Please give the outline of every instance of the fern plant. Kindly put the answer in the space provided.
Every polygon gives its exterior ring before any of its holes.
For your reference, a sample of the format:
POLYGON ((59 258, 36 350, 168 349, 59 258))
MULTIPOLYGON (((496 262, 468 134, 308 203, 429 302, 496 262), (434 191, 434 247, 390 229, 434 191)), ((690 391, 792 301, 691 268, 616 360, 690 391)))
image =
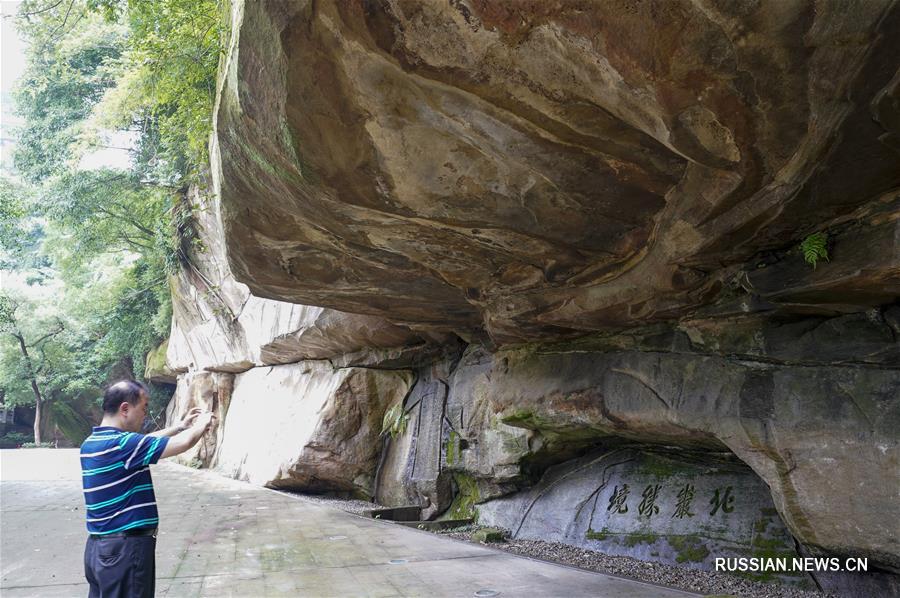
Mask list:
POLYGON ((826 233, 821 232, 817 232, 806 237, 800 244, 800 249, 806 262, 810 264, 815 269, 819 260, 823 259, 828 262, 827 240, 828 240, 826 233))
POLYGON ((395 438, 405 432, 409 419, 409 415, 403 411, 403 407, 401 403, 397 403, 386 411, 383 420, 381 434, 389 433, 391 438, 395 438))

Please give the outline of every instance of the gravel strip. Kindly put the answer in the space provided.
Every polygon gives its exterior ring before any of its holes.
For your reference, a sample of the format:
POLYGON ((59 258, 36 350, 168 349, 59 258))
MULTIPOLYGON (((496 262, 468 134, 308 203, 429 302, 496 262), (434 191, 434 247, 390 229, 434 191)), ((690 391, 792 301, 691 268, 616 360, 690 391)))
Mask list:
POLYGON ((375 509, 384 508, 381 504, 354 499, 341 499, 318 495, 307 494, 295 492, 289 492, 293 495, 306 501, 352 513, 358 515, 362 515, 364 511, 375 509))
MULTIPOLYGON (((680 566, 639 560, 631 557, 615 556, 554 542, 518 539, 502 543, 491 543, 490 547, 529 557, 563 564, 603 573, 608 573, 646 582, 668 586, 704 594, 740 596, 750 598, 825 598, 834 596, 817 591, 804 590, 785 585, 757 582, 730 574, 699 570, 680 566)), ((469 542, 476 527, 468 526, 438 533, 469 542)))
MULTIPOLYGON (((608 555, 603 553, 553 542, 520 539, 488 545, 494 548, 528 557, 610 574, 705 594, 739 596, 750 598, 837 598, 833 595, 815 591, 803 590, 789 586, 751 581, 732 574, 698 570, 680 566, 639 560, 629 557, 608 555)), ((305 500, 359 515, 364 511, 383 507, 375 503, 358 500, 348 500, 307 494, 291 493, 305 500)), ((435 532, 458 540, 471 541, 471 534, 479 528, 476 524, 435 532)))

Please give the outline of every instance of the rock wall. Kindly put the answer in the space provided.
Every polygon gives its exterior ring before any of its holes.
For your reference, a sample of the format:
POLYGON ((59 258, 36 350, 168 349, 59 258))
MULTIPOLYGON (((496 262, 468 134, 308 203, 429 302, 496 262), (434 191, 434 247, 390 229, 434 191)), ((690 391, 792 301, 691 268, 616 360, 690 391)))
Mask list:
MULTIPOLYGON (((470 502, 479 503, 535 481, 546 466, 576 456, 579 452, 614 440, 720 452, 729 450, 747 464, 769 486, 775 506, 794 535, 805 544, 842 554, 861 554, 894 568, 900 566, 900 545, 895 528, 883 525, 886 515, 898 515, 897 486, 879 481, 900 479, 900 373, 897 369, 896 309, 823 320, 758 322, 741 337, 736 325, 689 322, 681 329, 635 331, 631 337, 587 338, 576 342, 488 352, 471 346, 447 380, 446 398, 428 411, 441 416, 442 425, 422 439, 422 431, 438 425, 434 415, 430 424, 417 421, 414 445, 442 446, 444 468, 456 478, 457 488, 470 490, 470 502), (703 349, 727 345, 743 354, 727 358, 703 349), (766 351, 767 342, 776 341, 774 351, 766 351)), ((382 471, 381 480, 396 480, 398 474, 382 471)))
POLYGON ((179 376, 174 394, 166 410, 166 419, 169 424, 181 421, 192 408, 196 407, 213 412, 216 416, 217 425, 211 431, 205 434, 199 443, 174 459, 183 464, 196 467, 213 467, 217 462, 217 454, 225 434, 225 419, 232 396, 235 376, 229 373, 217 372, 195 371, 179 376))
MULTIPOLYGON (((170 418, 199 403, 222 411, 217 433, 184 459, 260 485, 372 497, 390 506, 416 504, 428 518, 479 517, 524 537, 540 537, 621 554, 705 567, 718 555, 768 552, 864 556, 883 571, 900 572, 900 512, 900 141, 899 8, 888 1, 858 2, 851 11, 834 3, 714 3, 686 0, 659 3, 495 2, 323 2, 233 2, 231 42, 222 64, 211 151, 212 194, 191 194, 196 234, 172 283, 175 313, 164 365, 158 353, 147 360, 152 375, 179 382, 170 418), (813 232, 825 232, 828 256, 807 264, 799 243, 813 232), (404 431, 392 438, 380 433, 386 410, 401 405, 404 431)), ((900 586, 897 576, 886 572, 870 594, 900 586)), ((863 581, 818 578, 817 583, 843 589, 863 581)))
POLYGON ((326 364, 306 362, 296 364, 255 369, 235 376, 234 391, 224 425, 226 434, 219 448, 215 466, 227 475, 256 484, 285 489, 300 489, 310 492, 343 492, 368 499, 374 492, 374 477, 378 455, 383 414, 388 405, 402 400, 409 390, 412 379, 408 372, 350 368, 334 370, 326 364))
MULTIPOLYGON (((479 523, 510 529, 515 538, 544 539, 644 560, 681 563, 686 566, 713 569, 713 558, 758 556, 792 558, 798 557, 793 538, 778 516, 766 486, 749 468, 725 455, 685 453, 670 449, 646 451, 623 447, 589 455, 548 471, 535 487, 506 498, 490 501, 479 508, 479 523)), ((803 573, 776 574, 765 572, 754 577, 765 579, 779 577, 784 581, 814 588, 813 580, 803 573)))
POLYGON ((435 339, 444 340, 440 335, 419 334, 376 317, 343 313, 328 309, 260 298, 251 294, 247 286, 235 280, 229 268, 225 252, 224 236, 215 195, 202 194, 198 188, 192 188, 179 208, 189 212, 190 236, 182 246, 180 271, 171 280, 173 303, 172 327, 166 350, 166 368, 177 373, 199 370, 239 373, 255 367, 354 354, 357 362, 378 361, 378 356, 369 356, 367 352, 405 349, 404 356, 410 361, 418 358, 417 351, 428 355, 435 339))
POLYGON ((900 52, 900 9, 890 0, 857 2, 852 11, 835 2, 594 2, 377 1, 234 2, 231 43, 220 89, 213 160, 232 270, 258 295, 334 308, 502 344, 671 320, 722 300, 736 280, 751 284, 764 299, 789 309, 860 310, 892 301, 900 292, 896 203, 885 215, 881 199, 894 200, 900 183, 897 161, 900 106, 896 57, 900 52), (782 250, 823 229, 835 240, 852 223, 861 224, 814 272, 782 250))
POLYGON ((180 420, 194 405, 216 412, 218 427, 199 444, 176 459, 187 465, 214 468, 227 475, 272 487, 339 492, 365 497, 372 496, 383 414, 389 403, 402 401, 413 377, 411 370, 379 371, 354 366, 401 367, 425 363, 455 349, 444 335, 414 331, 373 316, 348 314, 328 309, 265 299, 251 295, 246 286, 235 281, 227 262, 215 195, 206 195, 192 187, 179 207, 188 214, 179 272, 170 279, 173 297, 173 318, 170 338, 147 356, 147 379, 160 383, 178 383, 166 414, 169 423, 180 420))

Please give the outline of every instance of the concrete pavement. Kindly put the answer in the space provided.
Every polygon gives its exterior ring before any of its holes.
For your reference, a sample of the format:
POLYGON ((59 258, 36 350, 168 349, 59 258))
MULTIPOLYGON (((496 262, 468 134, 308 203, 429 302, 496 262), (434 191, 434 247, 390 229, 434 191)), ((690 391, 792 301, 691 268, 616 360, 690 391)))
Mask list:
MULTIPOLYGON (((157 596, 165 596, 411 596, 549 596, 682 597, 694 594, 533 560, 385 522, 366 519, 269 490, 170 463, 161 463, 152 469, 161 521, 157 550, 157 596)), ((31 596, 87 596, 82 560, 85 537, 84 512, 77 450, 21 449, 0 451, 0 592, 4 598, 31 596)))

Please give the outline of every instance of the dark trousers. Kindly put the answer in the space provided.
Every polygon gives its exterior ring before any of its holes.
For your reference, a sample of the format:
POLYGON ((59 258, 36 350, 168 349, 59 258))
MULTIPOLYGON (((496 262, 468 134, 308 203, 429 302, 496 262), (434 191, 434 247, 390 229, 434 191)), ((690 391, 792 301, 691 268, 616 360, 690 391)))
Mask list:
POLYGON ((89 598, 153 598, 155 589, 155 554, 156 538, 152 536, 129 536, 125 537, 105 537, 99 538, 89 537, 85 549, 84 561, 86 579, 90 585, 89 598))

